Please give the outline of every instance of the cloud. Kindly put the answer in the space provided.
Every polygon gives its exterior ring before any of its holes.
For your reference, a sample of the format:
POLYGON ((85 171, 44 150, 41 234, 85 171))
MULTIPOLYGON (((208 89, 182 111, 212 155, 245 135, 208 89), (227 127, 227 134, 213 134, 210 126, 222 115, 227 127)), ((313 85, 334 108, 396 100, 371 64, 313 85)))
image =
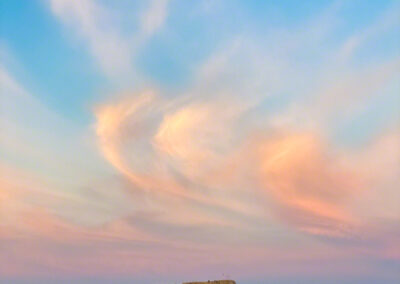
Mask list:
MULTIPOLYGON (((95 103, 94 109, 94 133, 84 135, 90 142, 81 140, 82 129, 47 108, 26 90, 4 69, 0 69, 0 77, 5 99, 1 111, 0 150, 5 153, 0 169, 0 236, 2 249, 0 275, 42 274, 135 275, 158 273, 167 275, 225 268, 245 274, 265 270, 271 273, 308 271, 311 275, 316 264, 327 263, 328 269, 349 273, 351 261, 368 256, 368 260, 397 260, 399 233, 396 227, 400 215, 398 201, 398 133, 384 133, 369 144, 361 144, 355 149, 343 147, 331 139, 332 121, 342 119, 341 110, 346 107, 350 117, 360 105, 370 105, 370 96, 378 94, 394 80, 398 65, 398 59, 372 64, 365 70, 346 65, 348 72, 340 74, 340 66, 332 63, 337 51, 320 48, 320 43, 328 38, 333 22, 331 17, 318 26, 320 19, 300 30, 285 30, 283 35, 268 34, 273 40, 267 43, 248 36, 238 36, 208 58, 197 70, 196 77, 179 94, 166 94, 162 91, 128 91, 122 95, 113 93, 108 101, 95 103)), ((141 46, 166 23, 168 1, 153 1, 140 19, 135 45, 122 36, 105 6, 92 1, 55 1, 51 1, 53 12, 83 37, 104 72, 112 77, 130 76, 135 49, 141 46)), ((357 261, 358 269, 365 269, 365 263, 357 261)))
POLYGON ((352 58, 357 49, 361 47, 366 45, 374 39, 378 38, 382 36, 395 29, 399 22, 398 17, 400 9, 398 5, 394 4, 387 9, 371 24, 362 30, 355 33, 347 39, 345 41, 343 45, 339 51, 339 59, 344 60, 348 60, 352 58))
POLYGON ((80 127, 47 107, 36 97, 32 94, 9 73, 6 68, 0 67, 0 83, 2 87, 0 99, 0 150, 2 157, 0 163, 1 169, 0 174, 2 181, 13 189, 7 192, 23 192, 17 197, 17 204, 22 199, 28 202, 29 206, 35 205, 72 221, 86 225, 101 224, 131 210, 132 203, 126 201, 123 184, 110 176, 111 172, 95 149, 90 146, 94 145, 93 137, 86 134, 86 126, 80 127))
POLYGON ((260 142, 258 153, 260 167, 259 171, 262 187, 276 202, 278 214, 285 221, 301 230, 311 234, 331 236, 333 237, 350 236, 355 232, 351 232, 357 223, 356 219, 349 213, 345 206, 346 199, 360 193, 361 187, 358 183, 356 173, 341 167, 339 163, 332 158, 333 154, 326 149, 320 138, 310 133, 289 133, 260 142))
POLYGON ((242 111, 241 107, 234 104, 229 105, 225 105, 223 101, 219 102, 192 102, 166 113, 163 118, 153 139, 153 142, 160 155, 169 160, 174 166, 179 168, 179 172, 191 179, 195 178, 202 179, 214 172, 220 171, 225 161, 229 159, 235 142, 234 132, 232 128, 235 120, 242 111), (224 112, 220 111, 222 107, 226 108, 224 112))
POLYGON ((71 27, 88 43, 89 49, 105 74, 112 77, 120 76, 125 73, 130 73, 132 58, 130 48, 128 43, 116 28, 113 26, 111 18, 108 12, 105 8, 94 1, 90 0, 77 1, 59 0, 51 0, 51 10, 62 22, 71 27))
MULTIPOLYGON (((265 210, 274 215, 282 222, 305 234, 324 238, 356 240, 370 229, 362 214, 353 210, 354 200, 359 199, 371 189, 371 184, 365 180, 365 174, 359 171, 361 164, 353 161, 356 155, 350 151, 343 151, 325 138, 325 121, 315 113, 300 105, 298 115, 310 117, 318 122, 311 127, 303 126, 290 120, 285 124, 274 123, 275 116, 267 116, 261 112, 250 113, 263 102, 261 98, 270 94, 261 92, 243 103, 241 95, 255 88, 248 80, 236 80, 237 88, 226 87, 227 79, 236 77, 237 73, 230 73, 232 65, 225 57, 212 57, 199 74, 198 80, 184 95, 166 99, 160 95, 128 93, 123 100, 98 106, 96 110, 99 145, 106 159, 124 176, 130 180, 140 189, 147 191, 150 196, 164 195, 160 200, 168 200, 163 207, 176 198, 189 204, 179 208, 187 210, 188 214, 202 214, 206 217, 211 205, 227 224, 236 224, 243 228, 242 218, 233 219, 225 215, 227 209, 246 216, 260 213, 259 206, 266 206, 265 210), (265 205, 257 203, 253 211, 243 196, 256 193, 258 188, 264 197, 265 205), (192 210, 196 201, 202 204, 198 211, 192 210), (212 83, 222 78, 217 85, 212 83)), ((334 84, 326 87, 327 92, 321 92, 327 98, 336 93, 343 94, 343 99, 365 101, 368 96, 360 96, 364 89, 354 91, 354 87, 367 77, 377 79, 365 88, 380 90, 392 78, 396 63, 375 67, 370 73, 382 75, 377 78, 372 74, 357 73, 340 86, 334 84)), ((244 70, 243 78, 250 78, 260 65, 250 63, 251 68, 244 70)), ((171 210, 170 219, 163 221, 170 222, 177 218, 171 210)), ((334 112, 336 104, 326 110, 334 112)), ((264 86, 258 85, 258 89, 263 91, 264 86)), ((234 52, 227 57, 238 55, 234 52)))
POLYGON ((141 29, 146 36, 150 36, 163 26, 167 16, 167 10, 168 0, 151 0, 147 11, 142 14, 140 19, 141 29))
POLYGON ((140 28, 133 35, 123 33, 123 27, 117 24, 114 14, 109 11, 108 7, 94 0, 73 1, 63 0, 50 0, 50 5, 52 13, 63 23, 69 27, 87 43, 89 51, 93 56, 104 74, 114 81, 121 83, 134 79, 138 81, 139 77, 138 71, 134 67, 134 62, 138 47, 141 49, 148 39, 158 30, 162 27, 167 16, 167 0, 158 0, 152 1, 147 9, 141 13, 139 24, 140 28))
MULTIPOLYGON (((360 192, 362 185, 355 170, 342 166, 340 159, 331 159, 332 150, 323 145, 322 139, 314 133, 297 133, 274 137, 269 137, 254 144, 252 140, 255 132, 236 141, 234 130, 238 130, 236 118, 242 114, 241 109, 230 106, 225 113, 220 111, 224 103, 215 102, 174 104, 170 100, 166 106, 162 100, 147 93, 114 104, 97 107, 97 132, 99 139, 99 146, 105 157, 118 171, 140 189, 148 191, 151 196, 163 195, 162 200, 168 200, 162 208, 178 196, 178 200, 185 200, 190 206, 182 206, 193 219, 195 201, 205 206, 216 206, 220 212, 229 208, 246 215, 250 212, 247 205, 231 195, 257 187, 252 173, 259 173, 263 190, 269 192, 269 201, 276 204, 272 208, 285 222, 306 233, 334 237, 353 237, 358 221, 346 207, 346 202, 360 192), (230 194, 230 199, 225 193, 230 194)), ((174 214, 172 210, 169 214, 174 220, 174 214)), ((199 208, 203 215, 208 213, 199 208)), ((235 223, 239 220, 227 219, 235 223)))
MULTIPOLYGON (((139 97, 131 99, 128 101, 121 102, 115 105, 102 106, 97 108, 96 113, 97 120, 96 131, 100 141, 100 148, 105 157, 112 165, 136 184, 142 187, 146 187, 147 182, 145 178, 131 171, 122 157, 122 153, 120 151, 120 145, 124 132, 124 125, 129 117, 133 117, 139 111, 144 108, 149 110, 149 105, 153 100, 153 95, 150 93, 146 93, 139 97)), ((139 135, 142 126, 132 123, 128 134, 139 135), (136 125, 138 128, 138 134, 134 128, 136 125)))
MULTIPOLYGON (((212 112, 217 116, 219 108, 211 104, 194 104, 186 105, 184 102, 165 100, 151 92, 145 92, 141 94, 131 95, 119 102, 100 105, 95 108, 97 120, 96 127, 99 148, 107 161, 125 178, 131 182, 136 188, 144 191, 154 198, 163 200, 167 198, 169 202, 187 202, 191 204, 196 203, 225 210, 243 210, 242 205, 228 202, 221 197, 210 198, 202 193, 205 187, 211 187, 211 173, 215 176, 225 171, 225 166, 220 170, 221 163, 226 163, 223 153, 218 154, 219 149, 213 147, 225 146, 226 123, 235 117, 234 112, 219 113, 221 121, 217 124, 210 120, 208 114, 212 112)), ((163 209, 167 203, 159 206, 163 209)))
POLYGON ((355 207, 362 214, 365 219, 377 222, 383 219, 396 221, 400 216, 400 207, 397 201, 400 197, 400 193, 396 186, 400 183, 400 133, 396 124, 394 127, 383 131, 368 143, 368 145, 356 152, 351 163, 356 164, 357 170, 360 174, 370 186, 370 190, 366 192, 364 196, 357 200, 355 207))

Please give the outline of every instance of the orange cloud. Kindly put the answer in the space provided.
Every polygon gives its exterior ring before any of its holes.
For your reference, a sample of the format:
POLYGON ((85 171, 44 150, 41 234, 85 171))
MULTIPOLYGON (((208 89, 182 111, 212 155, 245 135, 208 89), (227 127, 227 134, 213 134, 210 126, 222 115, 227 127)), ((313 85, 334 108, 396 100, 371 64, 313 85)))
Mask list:
POLYGON ((345 203, 348 198, 360 191, 360 186, 357 182, 358 178, 351 170, 342 168, 331 155, 318 137, 309 133, 296 133, 271 138, 260 142, 257 151, 259 159, 259 172, 262 186, 269 196, 277 202, 277 209, 282 219, 303 231, 317 235, 325 235, 334 237, 343 236, 351 232, 351 228, 358 222, 346 209, 345 203))
POLYGON ((114 105, 105 105, 96 109, 96 115, 97 119, 96 130, 99 140, 99 146, 106 159, 118 170, 136 184, 143 188, 147 188, 150 181, 143 176, 140 175, 133 172, 122 157, 121 149, 120 149, 122 141, 123 127, 127 120, 129 118, 137 111, 144 107, 148 106, 149 103, 153 101, 154 97, 151 93, 146 93, 139 97, 126 102, 125 101, 114 105))
MULTIPOLYGON (((209 224, 210 217, 214 219, 213 224, 239 226, 243 228, 247 225, 241 218, 259 215, 262 205, 279 217, 268 222, 285 223, 306 234, 323 237, 355 239, 373 230, 360 212, 354 207, 371 189, 371 183, 365 171, 360 171, 363 163, 353 151, 339 151, 332 145, 328 144, 317 131, 286 131, 281 128, 274 134, 253 139, 252 134, 240 135, 244 122, 248 133, 261 133, 253 128, 252 121, 246 119, 244 111, 233 103, 229 104, 221 98, 212 101, 200 100, 181 101, 173 99, 167 102, 149 93, 100 107, 96 109, 97 123, 96 129, 101 152, 115 169, 140 189, 146 190, 151 205, 166 213, 157 221, 169 225, 209 224), (265 203, 250 197, 256 194, 258 186, 266 196, 265 203)), ((381 159, 366 153, 360 153, 366 159, 381 159)), ((375 176, 381 180, 387 178, 375 176)))
POLYGON ((176 101, 166 102, 150 93, 145 93, 133 99, 127 99, 115 104, 104 105, 96 109, 97 122, 96 128, 100 149, 106 159, 115 169, 139 188, 158 198, 162 196, 171 202, 174 198, 188 202, 195 202, 215 207, 237 210, 242 207, 216 196, 212 198, 199 191, 199 187, 208 187, 213 185, 209 175, 215 175, 219 172, 225 172, 228 155, 230 139, 228 129, 238 110, 234 108, 227 108, 227 112, 220 113, 220 104, 204 103, 193 103, 186 105, 176 101))

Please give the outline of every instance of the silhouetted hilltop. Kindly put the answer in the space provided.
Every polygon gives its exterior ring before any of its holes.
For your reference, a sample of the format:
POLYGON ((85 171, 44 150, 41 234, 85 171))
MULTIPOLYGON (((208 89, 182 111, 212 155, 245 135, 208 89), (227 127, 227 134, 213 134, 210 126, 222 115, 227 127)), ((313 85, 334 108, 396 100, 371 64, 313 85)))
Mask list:
POLYGON ((236 284, 236 282, 232 280, 214 280, 214 281, 198 282, 187 282, 181 284, 236 284))

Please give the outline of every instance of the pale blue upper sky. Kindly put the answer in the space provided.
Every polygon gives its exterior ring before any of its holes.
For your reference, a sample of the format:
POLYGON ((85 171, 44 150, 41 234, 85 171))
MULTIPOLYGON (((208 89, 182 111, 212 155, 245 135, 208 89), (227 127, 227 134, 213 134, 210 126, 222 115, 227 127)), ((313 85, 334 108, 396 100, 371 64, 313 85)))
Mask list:
MULTIPOLYGON (((335 49, 350 36, 361 33, 370 26, 384 21, 386 14, 394 13, 390 16, 396 18, 399 5, 394 1, 386 0, 364 1, 360 0, 352 1, 222 1, 172 1, 168 8, 168 15, 159 31, 141 47, 131 64, 142 76, 163 88, 175 90, 183 88, 193 80, 196 68, 220 47, 236 37, 243 35, 263 41, 264 48, 274 50, 279 47, 279 43, 275 42, 276 33, 300 30, 314 20, 317 15, 322 15, 321 25, 325 25, 324 21, 331 18, 329 34, 318 48, 320 53, 327 49, 335 49)), ((2 56, 15 76, 21 79, 44 104, 72 120, 87 122, 91 119, 88 115, 88 106, 107 92, 114 91, 113 82, 105 78, 82 39, 65 29, 65 25, 55 17, 46 1, 35 1, 15 0, 1 2, 1 40, 2 56), (10 54, 17 63, 9 60, 10 54)), ((399 55, 399 27, 395 25, 373 38, 359 49, 351 60, 357 66, 399 55)), ((104 5, 109 7, 114 14, 116 24, 120 33, 127 37, 132 37, 139 24, 134 18, 147 7, 145 1, 118 1, 111 3, 104 1, 104 5)), ((300 55, 294 53, 295 59, 308 65, 317 64, 321 57, 312 49, 309 54, 302 51, 300 55)), ((140 88, 143 83, 137 78, 131 78, 125 84, 140 88)))

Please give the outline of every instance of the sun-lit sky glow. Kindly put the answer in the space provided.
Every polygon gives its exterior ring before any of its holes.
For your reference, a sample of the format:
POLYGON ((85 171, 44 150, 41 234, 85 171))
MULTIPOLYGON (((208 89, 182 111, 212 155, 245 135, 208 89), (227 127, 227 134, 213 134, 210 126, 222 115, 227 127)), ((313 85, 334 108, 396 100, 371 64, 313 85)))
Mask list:
POLYGON ((383 0, 326 1, 154 0, 144 1, 58 0, 0 1, 0 283, 140 283, 181 283, 185 281, 231 278, 242 283, 400 283, 400 2, 383 0))

